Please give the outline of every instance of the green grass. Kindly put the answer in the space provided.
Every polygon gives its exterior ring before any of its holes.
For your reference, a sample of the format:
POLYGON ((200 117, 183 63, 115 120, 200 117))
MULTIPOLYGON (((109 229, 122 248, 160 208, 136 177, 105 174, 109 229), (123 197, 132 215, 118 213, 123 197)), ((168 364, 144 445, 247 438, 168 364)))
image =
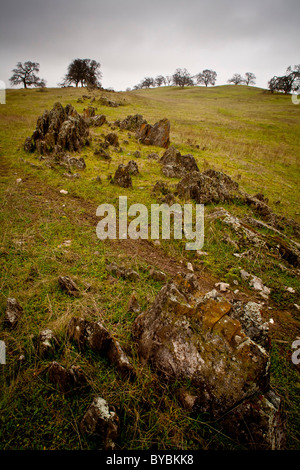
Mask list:
MULTIPOLYGON (((274 212, 299 220, 299 143, 300 108, 292 104, 289 96, 267 94, 259 88, 240 86, 226 86, 210 88, 197 87, 182 89, 170 87, 124 93, 111 93, 111 98, 124 104, 116 108, 101 106, 98 101, 101 91, 89 93, 84 89, 7 90, 7 104, 0 107, 0 192, 1 196, 0 279, 0 317, 3 318, 7 296, 16 297, 25 310, 16 331, 9 331, 0 324, 0 338, 7 344, 7 365, 0 365, 1 398, 0 403, 0 449, 93 449, 97 444, 78 433, 79 422, 94 396, 100 394, 116 407, 121 421, 121 438, 118 446, 122 449, 240 449, 239 445, 223 433, 219 425, 206 416, 191 417, 180 407, 176 394, 176 384, 166 384, 150 369, 141 365, 129 331, 136 315, 129 313, 127 307, 131 295, 134 291, 144 312, 151 303, 163 284, 149 277, 149 266, 153 264, 171 277, 176 271, 169 262, 174 261, 177 267, 191 260, 198 274, 205 277, 212 287, 216 281, 237 282, 239 291, 257 300, 255 294, 239 277, 240 267, 256 274, 273 290, 265 315, 276 319, 272 339, 286 341, 287 349, 299 333, 299 313, 293 304, 299 303, 299 276, 285 264, 265 252, 253 249, 247 258, 235 258, 235 247, 228 242, 228 237, 237 242, 235 233, 218 220, 209 223, 205 218, 205 244, 203 248, 209 255, 200 258, 184 249, 185 241, 162 241, 158 248, 151 243, 142 245, 135 251, 133 245, 114 242, 100 242, 96 235, 96 207, 105 201, 117 205, 119 195, 128 195, 128 205, 138 202, 148 206, 157 201, 151 190, 157 179, 173 184, 179 180, 165 178, 158 163, 146 158, 152 150, 163 155, 163 149, 141 145, 126 131, 114 130, 108 125, 92 130, 92 145, 82 150, 87 166, 79 179, 70 180, 63 175, 67 171, 60 167, 50 167, 35 154, 27 154, 23 149, 24 139, 34 131, 37 117, 57 101, 65 105, 71 102, 80 113, 89 103, 89 99, 79 104, 76 100, 86 93, 96 97, 97 114, 105 114, 110 124, 131 114, 142 114, 151 124, 167 116, 171 124, 171 143, 184 154, 193 153, 201 171, 210 168, 223 171, 238 181, 241 189, 251 194, 263 192, 274 212), (115 335, 130 357, 137 371, 137 381, 132 383, 122 380, 114 369, 90 351, 82 355, 65 337, 66 326, 72 316, 82 316, 92 320, 100 320, 115 335), (39 331, 46 327, 52 328, 62 343, 54 358, 63 365, 77 364, 83 368, 88 377, 91 388, 83 393, 66 396, 59 393, 48 380, 46 369, 48 362, 37 357, 35 346, 39 331), (141 152, 141 158, 136 159, 141 173, 133 178, 133 189, 121 189, 109 184, 108 175, 114 173, 119 164, 131 160, 136 149, 141 152), (102 135, 112 131, 118 133, 121 152, 110 151, 113 160, 109 163, 94 156, 94 149, 102 135), (107 259, 131 267, 139 272, 140 280, 134 283, 120 279, 110 280, 105 266, 107 259), (72 298, 60 290, 57 280, 59 275, 69 275, 77 281, 82 291, 78 298, 72 298), (296 294, 288 293, 285 286, 294 287, 296 294), (67 195, 59 194, 61 189, 69 190, 67 195), (71 246, 64 245, 65 240, 71 240, 71 246), (95 181, 98 174, 103 182, 95 181)), ((288 449, 299 449, 299 402, 297 395, 299 376, 283 348, 278 348, 276 341, 272 345, 273 386, 284 399, 287 413, 288 449)), ((238 217, 248 214, 249 208, 240 204, 225 203, 223 207, 238 217)), ((207 215, 218 206, 210 205, 205 208, 207 215)))

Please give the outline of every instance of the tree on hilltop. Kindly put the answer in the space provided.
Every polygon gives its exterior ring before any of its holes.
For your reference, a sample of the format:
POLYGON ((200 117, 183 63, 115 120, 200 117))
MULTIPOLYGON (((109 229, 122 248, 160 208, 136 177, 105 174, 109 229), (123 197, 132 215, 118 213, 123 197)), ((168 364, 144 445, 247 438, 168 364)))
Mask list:
POLYGON ((244 83, 244 79, 243 78, 240 74, 236 73, 235 73, 232 78, 231 77, 228 81, 228 83, 233 83, 234 85, 238 85, 244 83))
POLYGON ((162 75, 158 75, 155 79, 155 85, 157 85, 159 87, 163 85, 166 85, 166 78, 162 75))
POLYGON ((68 71, 63 80, 60 86, 69 86, 74 84, 77 88, 79 84, 82 86, 101 87, 100 79, 102 78, 102 74, 100 71, 100 63, 94 60, 88 59, 75 59, 70 63, 68 67, 68 71))
POLYGON ((256 82, 255 83, 256 77, 253 73, 248 72, 244 74, 246 75, 245 76, 244 83, 249 86, 250 85, 254 85, 256 82))
POLYGON ((196 80, 198 84, 203 84, 207 87, 209 84, 213 86, 215 85, 217 74, 215 71, 207 69, 205 69, 200 73, 195 76, 196 80))
POLYGON ((293 92, 291 91, 296 91, 300 89, 300 64, 293 67, 289 66, 286 71, 286 75, 282 76, 275 76, 270 79, 268 83, 269 88, 272 93, 275 91, 282 92, 286 94, 293 92))
POLYGON ((186 69, 182 69, 178 68, 175 72, 172 77, 174 85, 177 85, 181 87, 182 88, 184 88, 184 86, 193 86, 194 84, 193 80, 190 74, 186 69))
POLYGON ((41 79, 35 74, 39 72, 40 64, 36 62, 28 61, 23 63, 18 61, 16 68, 12 69, 13 74, 11 78, 9 79, 10 83, 14 86, 14 85, 23 84, 24 88, 31 86, 38 87, 45 87, 46 83, 44 79, 41 79))

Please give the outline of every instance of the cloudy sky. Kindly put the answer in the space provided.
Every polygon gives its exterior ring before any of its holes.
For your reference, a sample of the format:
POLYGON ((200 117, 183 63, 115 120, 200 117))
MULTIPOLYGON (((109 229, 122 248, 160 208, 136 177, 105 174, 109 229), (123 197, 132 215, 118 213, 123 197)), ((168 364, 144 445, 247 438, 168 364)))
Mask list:
POLYGON ((117 90, 124 90, 137 84, 146 76, 172 75, 177 68, 185 68, 193 75, 209 67, 217 72, 217 85, 224 84, 235 73, 253 72, 257 77, 256 86, 266 87, 271 76, 283 74, 288 66, 300 63, 300 0, 103 0, 0 0, 0 80, 4 80, 8 87, 12 70, 18 61, 32 60, 40 63, 40 77, 46 79, 48 87, 55 87, 65 74, 69 63, 76 58, 91 58, 101 63, 102 85, 117 90))

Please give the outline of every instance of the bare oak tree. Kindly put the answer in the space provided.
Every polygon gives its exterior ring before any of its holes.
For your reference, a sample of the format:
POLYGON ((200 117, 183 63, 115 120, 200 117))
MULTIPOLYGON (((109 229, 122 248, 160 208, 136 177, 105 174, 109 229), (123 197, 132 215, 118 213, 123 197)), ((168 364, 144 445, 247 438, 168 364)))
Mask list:
POLYGON ((250 85, 254 85, 256 82, 255 83, 256 77, 253 73, 248 72, 244 74, 246 75, 245 76, 244 83, 249 86, 250 85))
POLYGON ((195 76, 196 80, 198 84, 203 84, 207 87, 209 85, 210 85, 214 86, 216 81, 217 75, 217 74, 215 71, 207 69, 205 69, 200 73, 195 76))
POLYGON ((236 73, 235 73, 232 78, 228 80, 228 83, 233 83, 234 85, 238 85, 244 83, 244 79, 243 78, 240 74, 236 73))
POLYGON ((178 68, 172 76, 174 85, 177 85, 181 87, 182 88, 184 88, 184 86, 193 86, 194 84, 193 80, 190 74, 186 69, 182 69, 178 68))
POLYGON ((27 61, 23 63, 18 61, 16 68, 12 69, 13 75, 9 80, 12 85, 16 85, 23 84, 24 88, 31 86, 38 87, 45 87, 46 83, 44 79, 41 79, 35 74, 39 72, 40 63, 35 62, 27 61))

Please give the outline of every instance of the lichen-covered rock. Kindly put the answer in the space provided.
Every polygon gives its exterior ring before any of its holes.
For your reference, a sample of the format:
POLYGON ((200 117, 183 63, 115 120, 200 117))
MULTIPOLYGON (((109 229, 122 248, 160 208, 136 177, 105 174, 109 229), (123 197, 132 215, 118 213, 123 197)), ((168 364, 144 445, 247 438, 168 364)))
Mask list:
POLYGON ((15 298, 7 298, 6 309, 5 311, 4 322, 5 325, 11 328, 15 328, 17 325, 20 319, 23 314, 23 309, 20 304, 19 304, 15 298))
POLYGON ((238 190, 237 184, 228 176, 220 172, 216 172, 212 170, 209 170, 203 173, 200 173, 196 171, 185 175, 177 185, 176 189, 179 196, 184 199, 194 199, 196 203, 201 204, 212 203, 216 203, 233 200, 237 196, 238 190))
MULTIPOLYGON (((239 320, 238 309, 233 310, 233 305, 221 297, 216 290, 199 297, 194 274, 190 273, 189 281, 183 276, 180 284, 171 281, 162 288, 151 307, 136 318, 132 329, 133 337, 137 342, 139 354, 143 361, 147 361, 166 379, 185 383, 189 381, 193 391, 192 396, 196 396, 197 409, 202 412, 209 412, 215 417, 219 417, 241 403, 257 394, 264 395, 269 389, 270 358, 266 349, 247 335, 246 331, 254 337, 261 339, 247 322, 245 317, 249 318, 249 305, 240 309, 241 321, 239 320)), ((267 427, 263 432, 271 433, 276 431, 267 427)))
POLYGON ((117 123, 119 124, 120 129, 132 131, 137 131, 141 126, 144 120, 142 115, 137 114, 135 115, 130 115, 128 116, 123 120, 117 123))
POLYGON ((43 330, 39 333, 37 348, 38 346, 38 352, 41 357, 47 357, 54 353, 59 344, 59 342, 54 333, 51 329, 47 328, 43 330))
POLYGON ((119 436, 119 419, 114 407, 110 406, 106 401, 106 400, 100 397, 95 397, 80 423, 79 428, 82 433, 99 438, 101 447, 105 450, 111 450, 115 448, 115 443, 119 436))
POLYGON ((106 123, 107 123, 106 116, 102 114, 101 115, 97 115, 86 118, 86 120, 89 126, 96 127, 100 127, 106 123))
POLYGON ((194 172, 200 172, 194 157, 191 154, 183 155, 172 145, 164 154, 159 161, 162 165, 162 171, 165 176, 170 177, 177 178, 182 177, 188 173, 194 172))
POLYGON ((72 157, 68 155, 66 158, 66 162, 69 167, 75 167, 82 170, 86 168, 86 164, 84 159, 83 157, 75 158, 77 157, 72 157))
POLYGON ((113 179, 112 182, 117 185, 124 188, 132 188, 132 181, 131 176, 129 172, 128 167, 122 164, 120 164, 116 171, 113 179))
POLYGON ((32 152, 36 150, 41 154, 61 153, 65 150, 70 151, 78 151, 85 145, 89 143, 88 137, 89 135, 88 125, 83 117, 78 114, 74 107, 67 103, 65 108, 57 101, 51 111, 45 110, 42 116, 38 117, 36 128, 31 137, 27 137, 24 146, 25 150, 32 152))
POLYGON ((163 119, 153 125, 151 125, 144 120, 141 125, 136 134, 136 138, 143 144, 156 146, 164 148, 168 148, 170 141, 170 123, 168 119, 163 119))
POLYGON ((119 373, 125 378, 129 378, 131 379, 135 377, 135 372, 126 354, 125 354, 117 340, 113 338, 106 328, 99 322, 94 322, 79 318, 73 317, 68 324, 67 333, 68 337, 75 342, 80 349, 84 349, 88 346, 96 353, 107 358, 110 363, 115 366, 119 373))

